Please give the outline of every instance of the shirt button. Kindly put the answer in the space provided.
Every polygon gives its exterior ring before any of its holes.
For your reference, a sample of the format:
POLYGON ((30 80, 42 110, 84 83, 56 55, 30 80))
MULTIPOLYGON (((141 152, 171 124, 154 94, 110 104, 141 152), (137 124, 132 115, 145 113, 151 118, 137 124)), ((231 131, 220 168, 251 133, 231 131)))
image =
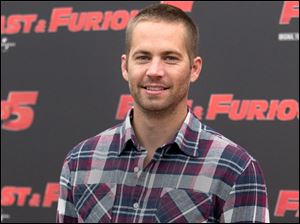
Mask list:
POLYGON ((139 208, 139 204, 138 203, 134 203, 133 206, 134 209, 138 209, 139 208))
POLYGON ((139 167, 134 167, 134 171, 135 173, 139 172, 139 167))

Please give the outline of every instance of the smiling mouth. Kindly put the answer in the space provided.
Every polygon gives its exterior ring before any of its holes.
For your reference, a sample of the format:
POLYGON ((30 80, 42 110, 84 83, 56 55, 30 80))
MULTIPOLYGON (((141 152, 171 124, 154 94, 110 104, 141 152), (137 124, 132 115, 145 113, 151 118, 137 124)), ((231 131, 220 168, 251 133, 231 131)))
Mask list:
POLYGON ((169 89, 168 87, 160 86, 143 86, 142 88, 145 90, 146 94, 151 95, 157 95, 162 94, 168 89, 169 89))
POLYGON ((169 88, 158 86, 146 86, 144 87, 143 88, 150 91, 162 91, 167 89, 169 88))

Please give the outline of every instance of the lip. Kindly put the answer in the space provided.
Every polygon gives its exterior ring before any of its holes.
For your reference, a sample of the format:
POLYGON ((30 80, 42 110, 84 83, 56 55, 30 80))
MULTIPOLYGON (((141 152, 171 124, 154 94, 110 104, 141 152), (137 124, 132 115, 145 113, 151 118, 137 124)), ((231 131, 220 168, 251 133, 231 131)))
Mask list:
POLYGON ((159 95, 163 93, 167 90, 170 89, 166 87, 161 85, 147 85, 141 88, 144 90, 145 90, 146 93, 150 95, 159 95))

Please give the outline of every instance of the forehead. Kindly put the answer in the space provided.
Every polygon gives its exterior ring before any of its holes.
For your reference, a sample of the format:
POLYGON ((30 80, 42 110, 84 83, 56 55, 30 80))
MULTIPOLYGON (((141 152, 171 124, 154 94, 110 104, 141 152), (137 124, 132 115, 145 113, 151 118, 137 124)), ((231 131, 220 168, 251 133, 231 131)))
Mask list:
POLYGON ((131 45, 131 52, 138 50, 145 50, 149 51, 164 50, 168 49, 169 50, 186 51, 186 29, 182 23, 174 22, 168 22, 162 21, 158 22, 148 21, 142 21, 137 24, 133 30, 132 34, 131 45))

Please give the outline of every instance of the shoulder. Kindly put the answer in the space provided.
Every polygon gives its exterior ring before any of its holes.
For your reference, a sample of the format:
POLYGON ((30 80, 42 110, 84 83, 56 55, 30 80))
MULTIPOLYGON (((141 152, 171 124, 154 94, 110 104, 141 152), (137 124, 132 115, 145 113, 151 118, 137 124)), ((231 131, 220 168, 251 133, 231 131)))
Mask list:
POLYGON ((257 171, 259 171, 259 167, 257 161, 249 154, 247 150, 219 133, 208 127, 203 124, 198 144, 198 159, 203 166, 198 174, 198 180, 196 183, 195 188, 210 192, 223 199, 227 198, 229 193, 232 189, 232 187, 240 181, 244 184, 251 179, 256 178, 257 171), (201 183, 208 182, 207 188, 203 187, 201 183))
POLYGON ((219 133, 209 127, 203 124, 200 137, 198 150, 203 152, 203 148, 205 149, 206 157, 213 158, 218 161, 218 165, 227 170, 231 170, 233 172, 237 175, 239 175, 244 172, 244 171, 250 163, 256 161, 249 153, 246 149, 219 133))
POLYGON ((66 157, 66 161, 68 162, 77 161, 81 159, 84 159, 92 157, 97 153, 104 154, 108 154, 109 151, 113 150, 118 150, 120 135, 122 126, 122 122, 96 135, 86 139, 82 141, 73 147, 69 152, 66 157))

